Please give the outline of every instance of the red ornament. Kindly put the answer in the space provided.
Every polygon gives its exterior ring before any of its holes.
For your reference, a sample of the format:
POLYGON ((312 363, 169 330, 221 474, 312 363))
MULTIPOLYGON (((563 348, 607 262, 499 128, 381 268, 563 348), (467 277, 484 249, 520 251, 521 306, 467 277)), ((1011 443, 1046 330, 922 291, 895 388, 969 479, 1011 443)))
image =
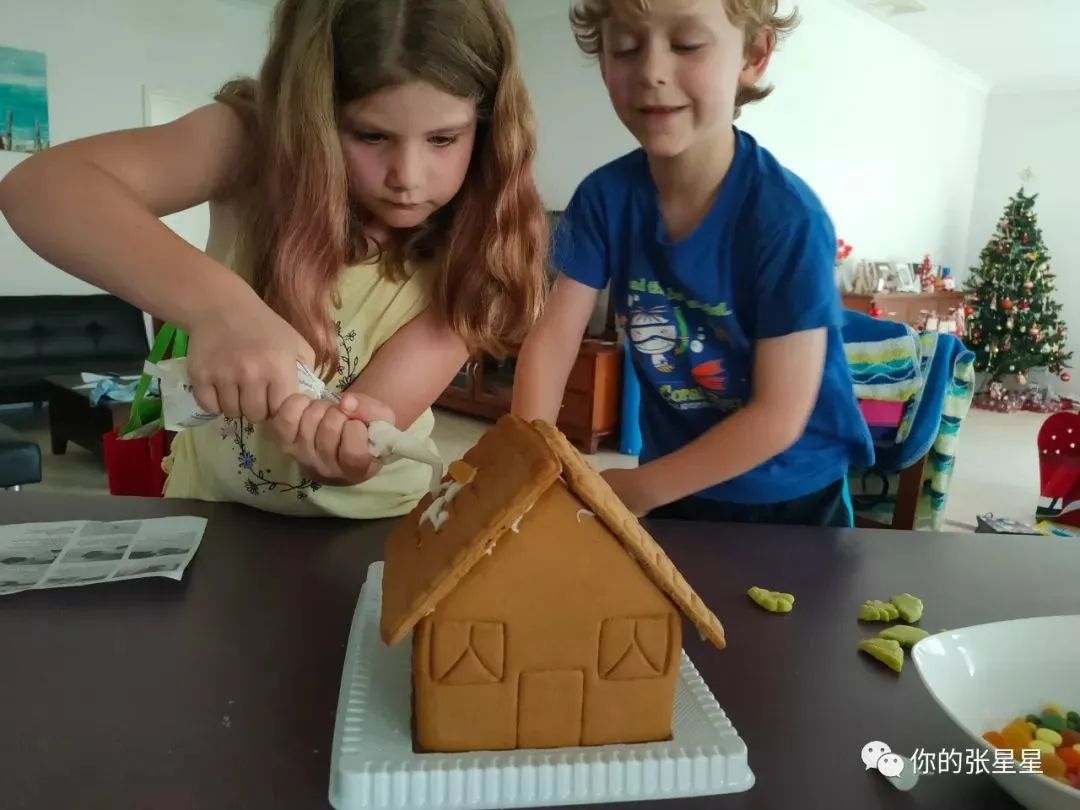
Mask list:
POLYGON ((873 302, 868 312, 871 317, 878 318, 884 315, 884 310, 880 306, 873 302))
POLYGON ((968 306, 966 307, 965 308, 965 313, 968 317, 973 315, 975 311, 973 307, 969 306, 968 306))
POLYGON ((1021 238, 1023 244, 1027 244, 1029 240, 1029 238, 1027 234, 1023 234, 1021 238))
POLYGON ((1001 302, 1001 308, 1005 311, 1010 311, 1013 309, 1014 305, 1011 299, 1007 298, 1001 302))
POLYGON ((1035 284, 1031 281, 1027 281, 1024 285, 1025 289, 1026 290, 1030 292, 1033 288, 1035 284))
POLYGON ((853 251, 853 246, 847 243, 844 239, 839 239, 837 243, 837 255, 836 259, 838 263, 845 260, 850 256, 853 251))
POLYGON ((1062 381, 1068 383, 1071 379, 1071 374, 1067 371, 1061 373, 1060 377, 1062 381))
POLYGON ((1022 301, 1019 308, 1021 312, 1028 312, 1030 309, 1030 304, 1026 301, 1022 301))

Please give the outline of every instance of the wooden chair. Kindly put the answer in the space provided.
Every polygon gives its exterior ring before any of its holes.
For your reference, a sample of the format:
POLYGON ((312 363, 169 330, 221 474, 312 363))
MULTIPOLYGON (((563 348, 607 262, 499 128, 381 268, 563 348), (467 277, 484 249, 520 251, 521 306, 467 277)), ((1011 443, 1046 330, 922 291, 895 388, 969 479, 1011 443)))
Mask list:
POLYGON ((919 499, 923 489, 923 475, 928 456, 924 456, 915 463, 901 471, 892 519, 889 524, 856 514, 855 525, 859 528, 879 528, 905 530, 914 530, 919 499))

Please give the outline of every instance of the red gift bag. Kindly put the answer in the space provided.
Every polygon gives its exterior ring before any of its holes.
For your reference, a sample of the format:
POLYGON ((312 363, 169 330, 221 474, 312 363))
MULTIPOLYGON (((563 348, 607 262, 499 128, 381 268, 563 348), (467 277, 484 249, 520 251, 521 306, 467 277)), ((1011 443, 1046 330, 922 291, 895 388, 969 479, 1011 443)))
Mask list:
POLYGON ((162 463, 169 450, 171 436, 165 431, 160 429, 145 437, 126 439, 120 437, 121 428, 117 428, 103 436, 105 463, 110 494, 116 496, 162 497, 165 479, 162 463))
POLYGON ((1036 514, 1038 518, 1080 527, 1080 414, 1069 412, 1060 412, 1049 417, 1041 428, 1038 439, 1041 486, 1039 503, 1036 514))
MULTIPOLYGON (((165 478, 162 463, 169 451, 173 434, 161 429, 161 403, 159 398, 147 396, 151 381, 150 375, 143 374, 136 389, 129 420, 124 426, 113 430, 103 436, 104 457, 110 494, 116 496, 163 497, 165 478)), ((152 364, 164 360, 171 344, 173 357, 185 357, 187 348, 187 335, 170 324, 165 324, 158 333, 148 359, 152 364)))

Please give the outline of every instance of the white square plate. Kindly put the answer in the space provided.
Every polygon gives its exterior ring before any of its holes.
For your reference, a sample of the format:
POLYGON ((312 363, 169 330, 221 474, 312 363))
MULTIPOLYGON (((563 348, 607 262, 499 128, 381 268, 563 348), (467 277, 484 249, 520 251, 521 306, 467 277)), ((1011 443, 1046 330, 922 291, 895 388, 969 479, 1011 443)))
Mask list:
POLYGON ((352 623, 340 691, 331 762, 330 803, 338 810, 380 810, 384 808, 453 808, 457 810, 484 810, 488 808, 550 806, 713 795, 746 791, 754 784, 745 744, 684 652, 676 691, 673 739, 662 743, 461 754, 420 754, 413 752, 411 736, 411 639, 389 648, 381 642, 379 630, 383 563, 371 565, 352 623))

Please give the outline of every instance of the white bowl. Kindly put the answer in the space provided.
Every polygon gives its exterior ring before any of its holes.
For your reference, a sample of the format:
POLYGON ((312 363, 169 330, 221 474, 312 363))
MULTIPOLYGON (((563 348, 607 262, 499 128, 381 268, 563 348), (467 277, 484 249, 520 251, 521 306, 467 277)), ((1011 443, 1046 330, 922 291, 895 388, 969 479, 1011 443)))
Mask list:
MULTIPOLYGON (((1080 615, 1011 620, 950 631, 922 639, 912 650, 912 658, 927 689, 949 717, 981 747, 994 750, 981 736, 985 732, 1003 727, 1014 718, 1038 712, 1050 702, 1067 709, 1080 710, 1080 615)), ((993 773, 994 778, 1018 802, 1031 810, 1079 810, 1080 791, 1037 773, 993 773)))

